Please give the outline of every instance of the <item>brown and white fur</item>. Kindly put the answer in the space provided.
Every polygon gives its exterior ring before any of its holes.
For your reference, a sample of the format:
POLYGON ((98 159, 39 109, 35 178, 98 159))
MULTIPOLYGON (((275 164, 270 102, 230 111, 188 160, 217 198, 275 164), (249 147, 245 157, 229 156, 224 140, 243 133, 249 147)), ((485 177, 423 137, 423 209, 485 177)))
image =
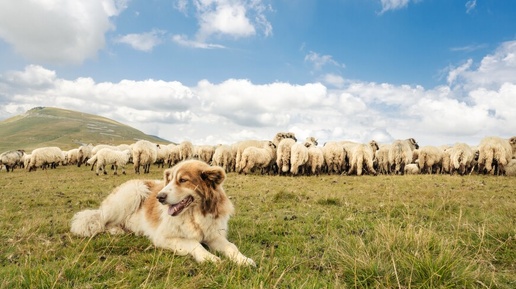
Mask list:
POLYGON ((195 160, 188 160, 177 164, 172 168, 164 171, 164 181, 154 180, 130 180, 117 187, 101 204, 99 209, 82 211, 75 214, 71 222, 71 232, 79 236, 90 237, 105 231, 115 234, 127 231, 147 236, 155 246, 171 250, 180 256, 190 254, 198 262, 210 261, 217 262, 221 259, 205 249, 202 244, 207 245, 212 250, 221 252, 230 259, 240 265, 255 265, 253 260, 243 255, 234 244, 227 240, 228 222, 230 216, 234 211, 234 207, 221 187, 226 175, 221 167, 209 165, 201 161, 195 160))

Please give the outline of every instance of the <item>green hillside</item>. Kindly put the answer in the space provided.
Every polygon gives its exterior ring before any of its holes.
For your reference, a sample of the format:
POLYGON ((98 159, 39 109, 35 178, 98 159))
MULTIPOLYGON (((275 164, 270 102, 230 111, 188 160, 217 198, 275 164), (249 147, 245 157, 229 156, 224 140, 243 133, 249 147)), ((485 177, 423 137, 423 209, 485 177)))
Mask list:
POLYGON ((46 146, 57 146, 64 150, 75 148, 83 144, 130 144, 140 139, 144 139, 158 143, 168 143, 170 142, 154 136, 147 135, 140 131, 133 128, 110 119, 90 114, 74 111, 49 107, 36 107, 23 114, 10 118, 0 122, 0 152, 15 149, 23 149, 29 152, 36 148, 46 146))

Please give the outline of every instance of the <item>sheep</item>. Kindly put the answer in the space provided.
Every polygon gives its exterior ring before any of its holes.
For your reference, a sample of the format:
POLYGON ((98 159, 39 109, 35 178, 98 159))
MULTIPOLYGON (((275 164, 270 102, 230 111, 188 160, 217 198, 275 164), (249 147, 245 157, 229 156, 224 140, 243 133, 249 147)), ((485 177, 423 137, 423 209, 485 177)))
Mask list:
POLYGON ((292 175, 296 175, 299 173, 303 173, 304 171, 304 167, 308 161, 308 147, 303 143, 294 143, 291 148, 290 161, 290 172, 292 175))
POLYGON ((314 137, 307 137, 304 143, 297 143, 293 144, 291 148, 290 165, 290 171, 292 175, 296 175, 301 172, 302 174, 306 171, 308 159, 309 157, 308 152, 308 148, 313 146, 317 146, 318 142, 314 137))
POLYGON ((315 146, 310 146, 308 149, 308 153, 307 170, 308 170, 310 174, 318 176, 321 172, 324 165, 325 164, 324 155, 322 148, 315 146))
POLYGON ((169 168, 170 168, 176 164, 181 161, 180 155, 180 151, 181 147, 179 145, 173 144, 169 144, 168 146, 167 144, 167 149, 169 152, 166 162, 167 162, 169 168))
POLYGON ((418 174, 420 173, 420 169, 417 163, 409 163, 411 164, 407 164, 404 169, 404 173, 407 175, 413 175, 418 174))
POLYGON ((286 173, 290 171, 291 149, 292 147, 296 142, 297 141, 291 138, 285 138, 279 142, 277 149, 276 164, 280 175, 286 173))
POLYGON ((212 159, 212 165, 222 167, 227 172, 229 172, 231 168, 232 164, 232 150, 230 145, 218 145, 215 149, 212 159))
POLYGON ((0 154, 0 168, 2 165, 5 166, 7 172, 9 172, 9 168, 13 173, 15 166, 24 164, 23 163, 22 159, 25 154, 26 153, 22 150, 14 150, 12 151, 7 151, 0 154))
POLYGON ((470 171, 473 165, 474 160, 475 156, 475 153, 472 148, 468 145, 464 143, 456 143, 453 147, 449 149, 450 159, 450 173, 453 174, 457 172, 461 175, 463 175, 470 171))
MULTIPOLYGON (((241 155, 245 149, 245 148, 250 147, 262 147, 268 144, 268 140, 245 140, 236 143, 232 145, 232 149, 233 149, 235 157, 235 166, 236 164, 235 170, 238 171, 240 170, 239 166, 241 162, 241 155)), ((284 139, 292 139, 297 142, 297 140, 294 133, 284 132, 278 132, 272 140, 273 144, 278 148, 280 142, 284 139)))
POLYGON ((169 158, 171 147, 170 147, 167 145, 157 145, 157 157, 155 163, 157 164, 158 168, 164 168, 165 163, 167 163, 169 158))
POLYGON ((376 141, 372 140, 368 143, 364 144, 346 145, 345 147, 347 151, 349 151, 350 160, 349 161, 349 168, 347 174, 349 175, 355 172, 358 176, 362 175, 364 165, 368 172, 374 175, 378 174, 374 168, 374 164, 375 154, 379 147, 376 141))
POLYGON ((418 149, 418 163, 421 173, 431 174, 434 173, 440 173, 442 165, 443 155, 444 151, 436 146, 425 146, 418 149))
MULTIPOLYGON (((101 149, 106 148, 110 148, 114 150, 119 150, 117 146, 110 145, 104 144, 101 144, 97 145, 92 148, 89 156, 90 158, 94 155, 101 149)), ((87 162, 86 163, 91 165, 91 171, 93 171, 95 163, 87 162)))
POLYGON ((32 150, 31 157, 29 164, 26 168, 29 172, 36 169, 38 167, 45 169, 48 164, 52 170, 53 169, 56 168, 58 164, 64 161, 64 154, 59 147, 43 147, 32 150))
POLYGON ((24 168, 27 168, 30 163, 31 154, 24 154, 21 159, 21 161, 23 165, 24 168))
POLYGON ((479 160, 478 166, 479 174, 491 174, 504 175, 504 168, 509 162, 512 158, 513 155, 516 155, 516 137, 513 137, 508 140, 492 136, 494 137, 487 137, 481 140, 479 147, 479 160))
POLYGON ((239 166, 239 174, 243 172, 246 175, 256 169, 260 169, 262 174, 266 172, 270 172, 276 158, 276 147, 272 141, 268 141, 262 148, 252 147, 254 146, 248 147, 242 152, 241 159, 241 163, 239 166))
POLYGON ((87 161, 92 155, 93 144, 89 144, 87 145, 81 145, 79 148, 78 154, 77 157, 77 166, 79 167, 83 164, 87 162, 87 161))
POLYGON ((377 172, 381 174, 389 174, 390 172, 388 156, 391 146, 391 144, 381 144, 375 154, 376 162, 377 172))
POLYGON ((213 146, 209 145, 201 145, 199 146, 195 146, 194 151, 195 151, 194 156, 195 158, 203 161, 209 164, 211 164, 211 163, 215 149, 213 146))
POLYGON ((64 152, 65 158, 63 162, 64 165, 74 165, 78 163, 79 152, 79 148, 75 148, 64 152))
POLYGON ((405 140, 395 140, 392 144, 388 153, 388 158, 389 162, 390 172, 396 174, 404 174, 404 167, 408 164, 412 162, 412 150, 419 149, 419 146, 413 137, 405 140))
POLYGON ((136 174, 140 174, 140 166, 142 166, 145 174, 149 173, 151 164, 155 163, 157 158, 157 145, 149 141, 145 140, 140 140, 133 144, 132 149, 132 153, 134 168, 136 174))
POLYGON ((505 167, 505 172, 506 176, 516 176, 516 159, 511 159, 505 167))
POLYGON ((108 148, 102 148, 94 155, 87 161, 91 165, 96 162, 96 175, 99 175, 99 171, 102 170, 104 174, 108 174, 105 168, 106 165, 113 165, 114 169, 114 173, 116 176, 119 166, 122 170, 122 174, 126 175, 125 167, 129 161, 132 155, 131 150, 127 149, 122 151, 116 149, 108 148))
POLYGON ((180 160, 187 160, 191 158, 193 158, 194 148, 193 144, 189 141, 184 141, 179 144, 179 156, 180 160))
POLYGON ((326 172, 327 170, 328 175, 333 174, 340 174, 342 170, 343 166, 343 162, 345 158, 345 151, 342 146, 342 145, 335 141, 331 141, 325 143, 322 148, 324 158, 325 162, 326 172))

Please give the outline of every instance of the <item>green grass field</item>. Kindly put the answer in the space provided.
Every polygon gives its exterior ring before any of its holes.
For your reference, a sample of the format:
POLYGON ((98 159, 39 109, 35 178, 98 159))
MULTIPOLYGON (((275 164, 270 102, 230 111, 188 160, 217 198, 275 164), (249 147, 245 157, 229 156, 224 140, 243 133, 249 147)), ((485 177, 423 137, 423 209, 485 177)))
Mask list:
POLYGON ((114 187, 131 178, 161 178, 162 170, 152 166, 150 174, 137 176, 129 168, 126 176, 97 176, 86 167, 59 167, 54 170, 39 170, 31 173, 18 169, 12 173, 0 172, 0 192, 2 200, 0 207, 0 288, 516 288, 516 177, 426 175, 404 176, 335 176, 289 177, 229 174, 224 186, 236 208, 236 213, 230 221, 229 239, 238 246, 242 253, 256 261, 257 268, 240 267, 226 260, 219 264, 197 264, 191 257, 177 256, 170 252, 155 248, 146 238, 129 234, 120 236, 100 235, 91 239, 72 236, 69 232, 69 221, 75 212, 88 208, 95 208, 114 187))

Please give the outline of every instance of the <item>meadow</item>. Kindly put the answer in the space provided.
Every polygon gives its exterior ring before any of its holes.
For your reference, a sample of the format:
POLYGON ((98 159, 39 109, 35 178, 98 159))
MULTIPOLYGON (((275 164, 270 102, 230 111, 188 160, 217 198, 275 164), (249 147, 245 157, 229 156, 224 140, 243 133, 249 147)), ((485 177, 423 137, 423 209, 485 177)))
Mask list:
POLYGON ((74 213, 87 208, 95 208, 114 187, 129 179, 161 179, 162 169, 153 166, 149 175, 135 175, 130 168, 125 176, 96 176, 89 167, 69 167, 29 172, 17 168, 13 173, 0 172, 0 288, 7 288, 516 288, 516 177, 427 175, 395 176, 330 176, 290 177, 229 174, 223 186, 237 209, 230 222, 229 239, 238 246, 242 253, 256 261, 257 267, 240 267, 222 257, 223 262, 198 264, 191 257, 175 256, 172 252, 156 248, 144 237, 129 234, 118 236, 104 234, 91 238, 80 238, 69 234, 69 222, 74 213))

